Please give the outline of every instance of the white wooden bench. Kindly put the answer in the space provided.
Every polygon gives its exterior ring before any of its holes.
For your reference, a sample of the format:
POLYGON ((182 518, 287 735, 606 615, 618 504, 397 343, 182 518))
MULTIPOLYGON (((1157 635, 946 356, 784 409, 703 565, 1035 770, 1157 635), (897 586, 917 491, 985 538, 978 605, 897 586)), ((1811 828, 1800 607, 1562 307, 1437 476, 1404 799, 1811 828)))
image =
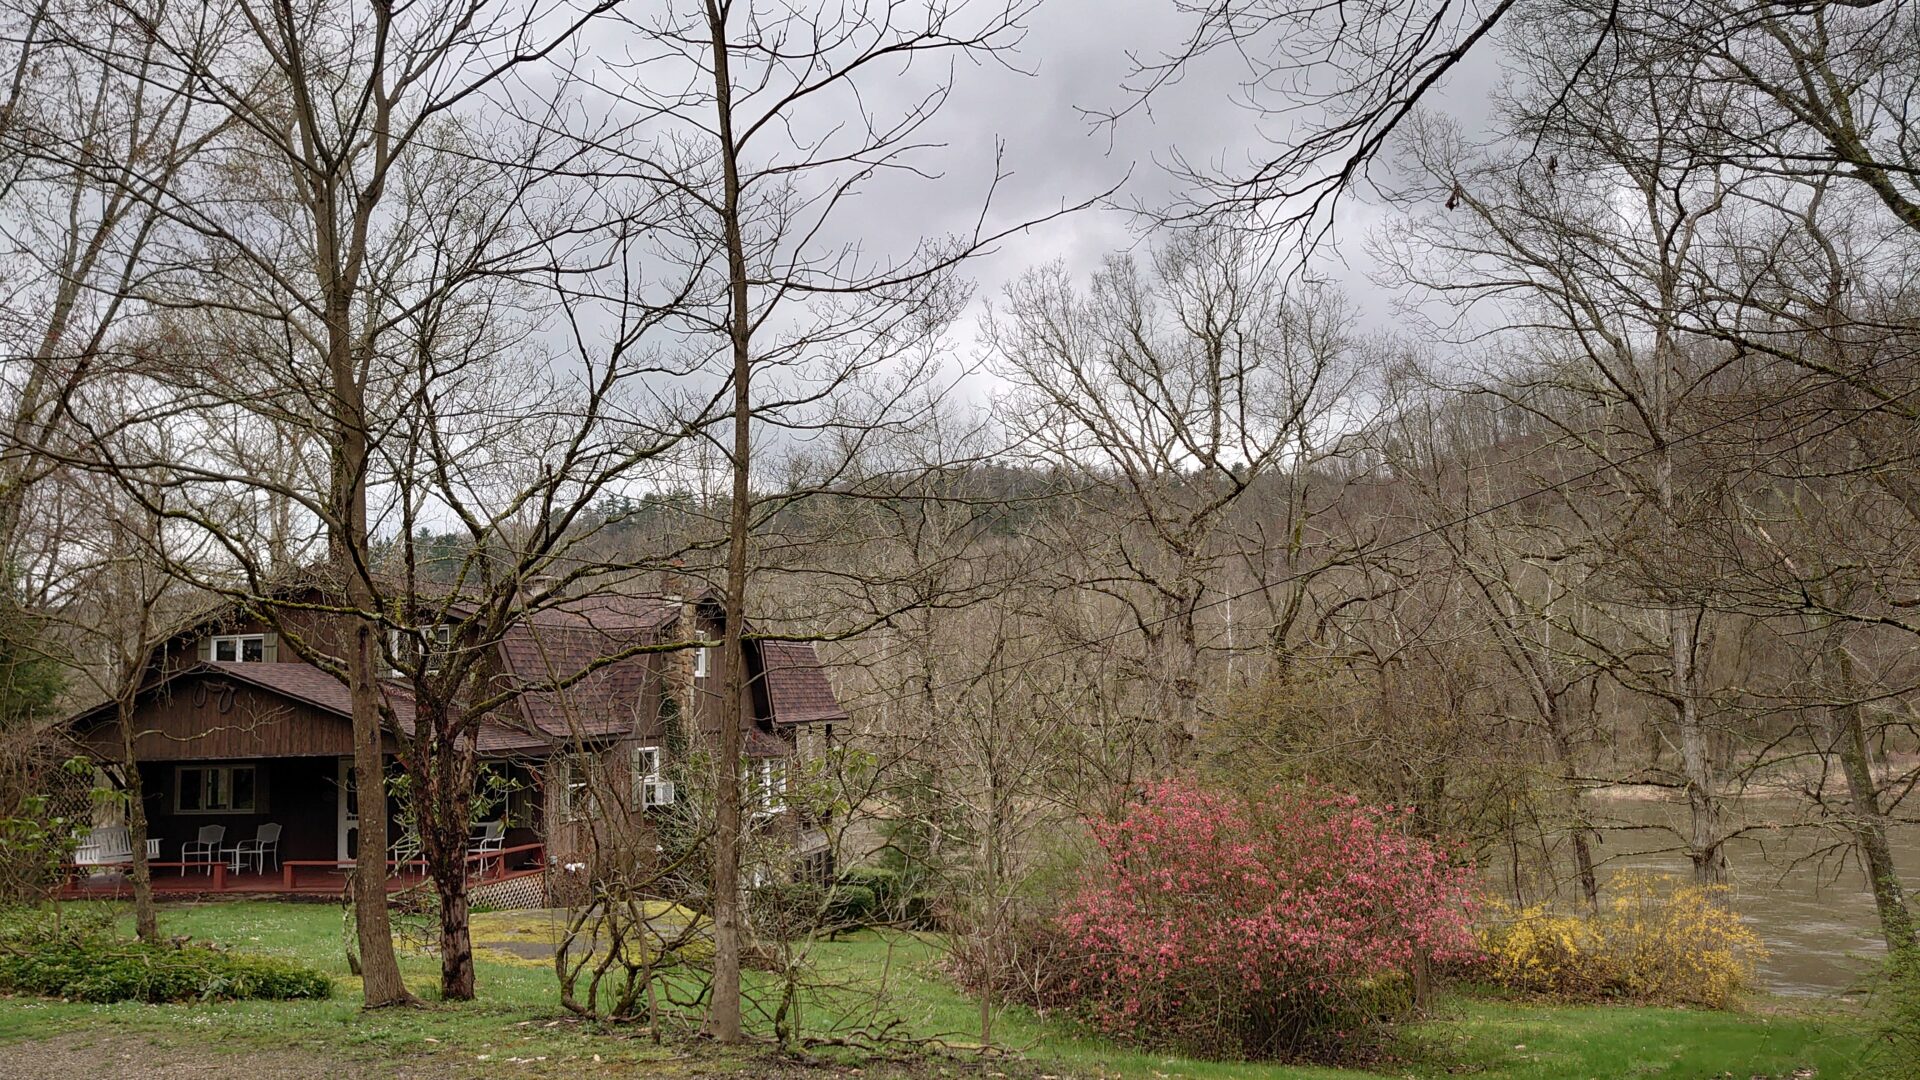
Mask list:
MULTIPOLYGON (((122 865, 133 862, 130 832, 124 825, 92 828, 81 835, 73 857, 74 864, 81 867, 96 867, 122 865)), ((158 859, 160 852, 160 838, 149 838, 146 843, 148 860, 158 859)))

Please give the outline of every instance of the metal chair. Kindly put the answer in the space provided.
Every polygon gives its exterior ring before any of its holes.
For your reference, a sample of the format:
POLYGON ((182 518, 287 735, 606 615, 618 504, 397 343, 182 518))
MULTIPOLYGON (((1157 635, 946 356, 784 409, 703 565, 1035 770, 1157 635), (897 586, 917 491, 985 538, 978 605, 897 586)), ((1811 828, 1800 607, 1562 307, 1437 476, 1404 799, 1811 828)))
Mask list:
POLYGON ((259 825, 254 838, 242 841, 235 847, 235 863, 244 866, 250 859, 258 872, 265 872, 266 860, 270 855, 276 871, 279 867, 278 848, 282 827, 278 822, 259 825))
POLYGON ((504 821, 496 820, 484 823, 471 837, 467 854, 471 856, 479 856, 479 865, 481 876, 485 876, 487 864, 491 855, 491 861, 499 864, 504 844, 505 828, 504 821))
POLYGON ((204 873, 211 875, 214 863, 220 856, 220 849, 226 830, 225 825, 206 825, 199 829, 195 840, 183 844, 181 858, 183 876, 187 871, 189 864, 199 863, 204 866, 204 873))
POLYGON ((423 846, 418 834, 411 827, 398 832, 389 842, 389 858, 395 865, 395 870, 400 870, 423 857, 423 846))

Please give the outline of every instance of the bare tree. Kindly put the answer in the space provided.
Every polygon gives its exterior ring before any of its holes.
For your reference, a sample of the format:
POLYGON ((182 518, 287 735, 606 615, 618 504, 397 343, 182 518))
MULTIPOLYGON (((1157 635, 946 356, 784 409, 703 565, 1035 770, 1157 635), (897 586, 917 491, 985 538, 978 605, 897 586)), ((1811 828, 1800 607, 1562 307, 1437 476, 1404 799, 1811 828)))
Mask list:
POLYGON ((964 297, 953 271, 1011 230, 987 227, 984 209, 1000 171, 986 180, 982 215, 970 232, 942 240, 913 239, 904 255, 874 257, 850 234, 857 193, 873 183, 924 175, 924 128, 953 91, 951 69, 927 75, 935 59, 995 61, 1017 44, 1030 3, 1008 0, 978 10, 940 0, 905 6, 862 3, 831 11, 763 8, 730 0, 708 0, 635 21, 636 60, 623 70, 619 93, 634 118, 625 135, 627 173, 678 208, 661 241, 689 284, 672 301, 693 350, 726 379, 732 423, 717 443, 726 486, 722 724, 715 757, 713 878, 716 957, 710 1031, 723 1043, 741 1039, 739 958, 742 930, 739 901, 741 732, 736 722, 747 702, 743 650, 757 526, 782 504, 831 485, 858 453, 834 452, 805 473, 808 479, 769 503, 755 497, 768 435, 844 437, 854 448, 901 423, 900 407, 918 378, 891 370, 940 332, 964 297), (897 110, 875 109, 867 96, 882 77, 912 88, 897 110), (687 79, 663 84, 654 71, 688 72, 687 79))
MULTIPOLYGON (((151 370, 192 399, 158 406, 147 415, 236 401, 303 419, 328 460, 321 492, 292 492, 323 526, 332 576, 355 632, 333 664, 352 694, 358 775, 379 777, 386 705, 379 684, 384 637, 374 580, 372 499, 387 405, 404 390, 385 361, 403 350, 394 333, 461 289, 529 262, 550 266, 543 242, 489 232, 461 258, 438 263, 425 256, 440 225, 463 220, 436 199, 431 162, 451 157, 479 163, 469 173, 479 184, 538 172, 542 144, 505 138, 499 154, 477 154, 481 141, 461 137, 493 95, 523 72, 542 64, 608 5, 588 5, 555 19, 524 5, 477 13, 452 2, 411 8, 319 0, 267 10, 244 4, 201 6, 121 4, 110 9, 120 33, 102 38, 76 23, 59 26, 63 43, 159 86, 174 79, 201 105, 218 137, 200 168, 170 175, 130 152, 101 170, 167 226, 165 269, 140 278, 129 291, 150 305, 259 322, 267 338, 288 342, 298 362, 270 370, 238 370, 223 356, 196 365, 165 361, 151 370)), ((392 951, 386 907, 386 824, 377 814, 364 825, 356 892, 365 999, 369 1008, 410 1000, 392 951)), ((204 463, 188 481, 234 479, 234 471, 204 463)))
POLYGON ((144 315, 129 289, 150 271, 164 217, 152 197, 186 170, 212 134, 192 100, 190 79, 168 68, 160 49, 138 31, 83 5, 8 4, 0 12, 0 32, 8 78, 0 136, 0 252, 6 283, 4 316, 0 316, 0 371, 4 371, 4 444, 0 444, 0 557, 26 572, 47 551, 22 548, 16 541, 35 481, 58 466, 65 403, 90 376, 115 367, 129 327, 144 315), (77 36, 101 43, 116 59, 69 47, 62 40, 77 36), (138 155, 143 175, 129 177, 118 165, 138 155))
POLYGON ((1367 425, 1359 341, 1341 298, 1319 287, 1289 286, 1270 246, 1244 234, 1221 232, 1177 234, 1146 267, 1116 257, 1080 292, 1058 266, 1033 272, 1015 284, 987 326, 996 369, 1014 388, 1000 404, 1024 458, 1072 478, 1082 521, 1065 522, 1056 542, 1080 557, 1058 584, 1063 591, 1110 603, 1126 633, 1111 639, 1148 693, 1133 709, 1154 720, 1145 770, 1166 767, 1184 756, 1208 712, 1198 668, 1208 641, 1201 613, 1213 605, 1229 567, 1247 566, 1272 612, 1258 639, 1284 653, 1306 584, 1314 574, 1343 561, 1339 543, 1323 548, 1309 535, 1312 521, 1332 500, 1315 489, 1325 465, 1349 450, 1351 436, 1367 425), (1270 521, 1247 511, 1269 493, 1270 521))
POLYGON ((186 618, 206 606, 210 594, 194 588, 175 570, 210 555, 204 539, 165 528, 164 516, 151 508, 166 505, 164 477, 111 477, 68 467, 48 477, 66 487, 56 528, 64 581, 59 602, 49 609, 50 628, 72 647, 76 679, 93 695, 111 701, 119 750, 117 791, 129 833, 136 933, 143 941, 158 941, 158 927, 147 848, 148 820, 137 745, 143 734, 136 719, 139 700, 154 679, 153 658, 186 618), (129 497, 123 488, 127 483, 145 488, 146 499, 129 497))

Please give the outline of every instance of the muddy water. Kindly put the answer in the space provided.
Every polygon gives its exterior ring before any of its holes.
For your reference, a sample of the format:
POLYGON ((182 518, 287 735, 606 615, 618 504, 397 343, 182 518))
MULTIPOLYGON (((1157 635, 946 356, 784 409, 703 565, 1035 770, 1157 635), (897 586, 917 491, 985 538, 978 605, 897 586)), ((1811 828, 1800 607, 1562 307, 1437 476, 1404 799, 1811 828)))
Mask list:
MULTIPOLYGON (((1857 990, 1862 977, 1884 953, 1873 904, 1860 868, 1850 857, 1824 852, 1844 839, 1839 830, 1765 828, 1768 823, 1793 821, 1797 807, 1789 800, 1751 799, 1734 808, 1735 824, 1763 827, 1730 841, 1728 856, 1735 908, 1764 941, 1771 955, 1758 966, 1761 980, 1772 992, 1793 996, 1834 996, 1857 990)), ((1642 798, 1596 798, 1595 813, 1610 826, 1597 854, 1604 859, 1602 881, 1623 871, 1691 877, 1690 863, 1674 848, 1676 833, 1661 828, 1685 829, 1686 808, 1642 798)), ((1899 827, 1893 837, 1897 862, 1910 896, 1920 891, 1920 827, 1899 827)))

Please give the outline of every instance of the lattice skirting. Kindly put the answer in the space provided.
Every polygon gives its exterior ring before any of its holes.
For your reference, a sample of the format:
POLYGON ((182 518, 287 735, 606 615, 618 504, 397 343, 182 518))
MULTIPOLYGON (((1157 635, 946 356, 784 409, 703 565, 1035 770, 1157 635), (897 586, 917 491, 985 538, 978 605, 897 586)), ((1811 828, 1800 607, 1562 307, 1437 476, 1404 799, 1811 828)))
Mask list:
POLYGON ((512 877, 471 886, 469 890, 469 904, 473 907, 483 907, 495 910, 504 910, 545 907, 547 902, 546 871, 532 870, 512 877))

